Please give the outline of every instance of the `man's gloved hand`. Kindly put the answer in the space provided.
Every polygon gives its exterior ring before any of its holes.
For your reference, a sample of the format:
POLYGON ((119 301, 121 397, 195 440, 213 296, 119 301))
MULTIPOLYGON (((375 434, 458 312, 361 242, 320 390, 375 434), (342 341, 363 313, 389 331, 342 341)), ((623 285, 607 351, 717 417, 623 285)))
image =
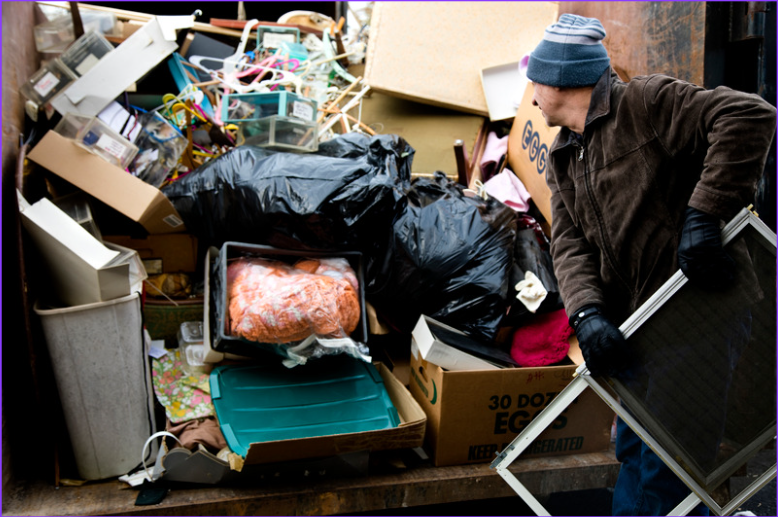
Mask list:
POLYGON ((689 280, 702 287, 711 289, 724 288, 732 284, 734 277, 735 264, 733 260, 723 249, 720 230, 717 218, 691 207, 687 207, 686 214, 678 249, 678 260, 680 268, 689 280))
POLYGON ((627 344, 620 330, 603 315, 599 307, 595 305, 587 305, 578 310, 570 317, 569 322, 576 334, 587 366, 592 375, 596 376, 603 375, 615 377, 624 369, 628 367, 627 344))

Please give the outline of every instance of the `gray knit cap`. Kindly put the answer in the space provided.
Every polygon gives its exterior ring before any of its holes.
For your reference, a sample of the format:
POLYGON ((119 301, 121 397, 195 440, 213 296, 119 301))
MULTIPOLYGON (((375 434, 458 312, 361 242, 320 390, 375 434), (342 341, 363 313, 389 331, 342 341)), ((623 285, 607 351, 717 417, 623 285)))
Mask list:
POLYGON ((545 31, 544 38, 530 55, 527 71, 527 77, 532 82, 555 87, 577 87, 595 84, 611 63, 602 41, 606 33, 599 20, 571 14, 563 14, 556 23, 549 26, 545 31))

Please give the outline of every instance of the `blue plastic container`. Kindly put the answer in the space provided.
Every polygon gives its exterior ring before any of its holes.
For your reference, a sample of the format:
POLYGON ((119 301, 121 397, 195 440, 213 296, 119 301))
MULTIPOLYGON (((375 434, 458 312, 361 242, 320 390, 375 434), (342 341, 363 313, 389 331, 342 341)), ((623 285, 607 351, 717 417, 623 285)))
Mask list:
POLYGON ((389 396, 381 376, 374 365, 349 356, 332 356, 290 369, 282 365, 280 360, 248 365, 221 365, 216 367, 210 375, 211 394, 222 432, 231 450, 245 457, 252 443, 265 442, 379 430, 397 427, 400 422, 398 414, 389 396))

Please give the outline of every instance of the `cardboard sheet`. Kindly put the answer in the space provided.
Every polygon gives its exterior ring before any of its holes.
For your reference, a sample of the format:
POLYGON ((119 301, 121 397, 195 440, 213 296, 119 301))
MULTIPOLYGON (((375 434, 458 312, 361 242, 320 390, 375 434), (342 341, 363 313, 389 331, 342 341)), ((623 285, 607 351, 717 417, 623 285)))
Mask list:
POLYGON ((51 287, 59 301, 71 306, 96 303, 119 298, 130 294, 130 264, 126 262, 116 262, 122 258, 120 252, 107 247, 45 197, 31 206, 19 193, 21 221, 41 253, 49 271, 52 283, 51 287))
POLYGON ((51 105, 62 115, 72 112, 87 116, 95 116, 107 106, 127 88, 140 79, 177 48, 175 29, 190 27, 194 24, 194 16, 165 16, 152 19, 111 52, 98 61, 91 69, 51 101, 51 105))
POLYGON ((367 52, 365 80, 374 90, 422 102, 486 116, 488 112, 480 77, 481 70, 489 67, 517 61, 536 46, 543 36, 545 28, 557 19, 558 7, 556 2, 466 2, 376 2, 371 20, 370 39, 367 52))
POLYGON ((415 151, 412 163, 412 173, 413 177, 430 176, 437 171, 441 171, 453 179, 457 179, 457 168, 454 149, 454 141, 462 139, 468 155, 472 156, 478 133, 485 121, 483 117, 403 99, 377 92, 373 92, 363 100, 361 120, 383 134, 396 134, 404 138, 415 151))

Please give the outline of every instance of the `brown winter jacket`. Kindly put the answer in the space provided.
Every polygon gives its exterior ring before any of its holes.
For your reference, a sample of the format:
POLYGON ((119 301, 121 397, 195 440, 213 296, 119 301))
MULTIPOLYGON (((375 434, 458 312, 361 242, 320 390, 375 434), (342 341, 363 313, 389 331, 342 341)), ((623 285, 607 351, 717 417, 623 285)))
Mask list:
POLYGON ((590 303, 602 305, 613 322, 619 325, 678 269, 677 248, 687 205, 727 221, 752 202, 757 183, 762 174, 776 127, 776 109, 760 97, 721 87, 709 90, 662 75, 636 77, 624 84, 609 68, 594 87, 583 136, 562 127, 550 151, 547 181, 552 193, 552 228, 551 251, 561 294, 568 315, 590 303))

